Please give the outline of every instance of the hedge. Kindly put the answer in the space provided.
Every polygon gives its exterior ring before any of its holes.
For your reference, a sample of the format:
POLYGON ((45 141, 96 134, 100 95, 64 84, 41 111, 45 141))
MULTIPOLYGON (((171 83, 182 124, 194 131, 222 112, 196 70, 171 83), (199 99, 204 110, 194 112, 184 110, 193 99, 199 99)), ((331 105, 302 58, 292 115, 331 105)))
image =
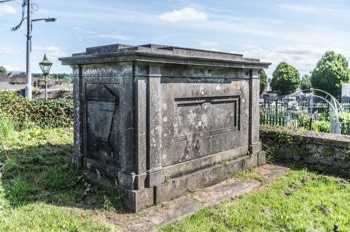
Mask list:
POLYGON ((16 129, 22 129, 29 126, 36 126, 44 128, 71 127, 73 123, 73 99, 52 99, 48 100, 40 99, 36 99, 29 101, 28 99, 18 95, 16 92, 6 91, 2 91, 0 94, 0 111, 6 114, 13 119, 16 129))

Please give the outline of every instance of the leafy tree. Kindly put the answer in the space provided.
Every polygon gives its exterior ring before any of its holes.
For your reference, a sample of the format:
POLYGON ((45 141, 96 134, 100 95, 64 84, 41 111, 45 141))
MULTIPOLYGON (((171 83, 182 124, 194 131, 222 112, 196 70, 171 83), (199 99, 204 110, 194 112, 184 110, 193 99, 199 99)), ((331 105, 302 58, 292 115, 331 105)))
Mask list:
POLYGON ((0 67, 0 74, 7 74, 7 71, 5 67, 1 66, 0 67))
POLYGON ((320 89, 325 91, 336 97, 341 95, 341 86, 342 82, 348 82, 350 79, 350 71, 348 67, 348 63, 345 57, 340 54, 337 54, 333 51, 327 51, 318 62, 315 68, 312 72, 311 79, 312 86, 317 89, 320 89))
POLYGON ((292 93, 296 90, 300 83, 300 75, 297 69, 294 67, 285 62, 280 62, 273 73, 271 82, 271 86, 272 90, 277 92, 280 95, 286 95, 292 93))
POLYGON ((302 77, 300 84, 300 89, 303 90, 307 90, 312 88, 311 80, 311 76, 306 74, 302 77))
POLYGON ((264 91, 267 85, 267 79, 268 79, 266 74, 264 70, 262 68, 259 72, 260 80, 260 93, 261 95, 264 91))

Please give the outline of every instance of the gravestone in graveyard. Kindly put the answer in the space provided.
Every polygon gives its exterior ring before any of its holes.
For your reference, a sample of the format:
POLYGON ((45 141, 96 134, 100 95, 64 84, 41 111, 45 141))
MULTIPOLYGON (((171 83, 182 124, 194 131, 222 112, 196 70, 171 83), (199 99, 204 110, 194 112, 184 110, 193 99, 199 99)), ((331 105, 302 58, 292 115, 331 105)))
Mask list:
POLYGON ((178 197, 191 190, 208 186, 228 178, 232 172, 244 170, 265 163, 265 157, 259 138, 259 80, 258 71, 263 68, 267 68, 269 64, 261 62, 257 59, 249 59, 237 54, 150 44, 138 46, 116 45, 87 48, 85 53, 75 54, 71 57, 61 58, 62 63, 73 67, 74 85, 74 144, 73 161, 81 165, 87 177, 98 183, 112 183, 123 196, 123 202, 129 209, 136 211, 145 207, 178 197))

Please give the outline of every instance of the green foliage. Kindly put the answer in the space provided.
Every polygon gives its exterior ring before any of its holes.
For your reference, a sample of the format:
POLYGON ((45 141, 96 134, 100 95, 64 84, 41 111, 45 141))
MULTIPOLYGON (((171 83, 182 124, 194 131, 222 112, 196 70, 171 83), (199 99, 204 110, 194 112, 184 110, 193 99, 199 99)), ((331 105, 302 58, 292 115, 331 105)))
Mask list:
POLYGON ((0 108, 5 112, 11 117, 17 129, 22 129, 34 126, 45 128, 49 128, 66 127, 72 126, 73 120, 73 103, 72 99, 53 99, 46 101, 41 99, 29 101, 25 98, 17 95, 15 92, 5 91, 0 93, 0 108))
POLYGON ((312 129, 317 132, 324 132, 329 133, 330 129, 330 122, 328 121, 313 121, 312 125, 312 129))
POLYGON ((265 126, 261 126, 260 131, 260 137, 265 138, 273 138, 273 141, 279 144, 288 143, 299 143, 303 141, 299 141, 296 136, 292 136, 294 135, 294 133, 298 130, 284 127, 276 127, 267 125, 265 126))
POLYGON ((312 72, 311 81, 313 87, 319 89, 323 90, 327 92, 336 97, 340 96, 341 92, 341 86, 342 82, 348 82, 350 79, 350 71, 348 67, 348 62, 345 57, 332 51, 327 51, 322 57, 312 72))
POLYGON ((47 101, 43 100, 39 100, 31 101, 29 107, 30 112, 29 119, 34 122, 37 126, 45 128, 68 127, 72 125, 73 115, 73 103, 71 99, 56 99, 54 100, 49 100, 47 101))
POLYGON ((310 119, 310 115, 308 114, 302 113, 298 113, 298 118, 299 124, 301 127, 308 128, 309 126, 310 119))
MULTIPOLYGON (((339 121, 342 122, 349 122, 350 120, 350 113, 348 112, 346 113, 340 113, 339 116, 339 121)), ((329 116, 328 117, 329 119, 329 116)))
POLYGON ((260 93, 261 95, 264 91, 267 85, 267 78, 268 80, 266 72, 262 69, 259 71, 260 81, 260 93))
POLYGON ((0 219, 0 231, 73 231, 71 232, 80 231, 99 231, 103 232, 118 231, 111 225, 97 220, 92 213, 86 213, 80 210, 63 207, 54 206, 41 203, 33 203, 35 204, 30 204, 19 209, 14 209, 11 213, 7 214, 0 219))
POLYGON ((350 231, 350 223, 348 215, 350 208, 350 202, 343 200, 350 196, 350 186, 348 181, 342 179, 319 175, 302 170, 298 171, 290 171, 278 180, 264 187, 243 196, 237 199, 225 201, 218 205, 205 208, 190 216, 161 228, 159 231, 189 231, 254 231, 258 232, 269 231, 332 231, 335 223, 339 225, 340 231, 350 231))
MULTIPOLYGON (((260 111, 260 125, 271 125, 276 127, 281 126, 287 126, 283 122, 283 118, 286 119, 287 111, 285 108, 278 109, 277 113, 274 107, 266 108, 261 106, 260 111)), ((310 114, 304 111, 298 111, 291 114, 290 117, 291 121, 289 121, 289 127, 295 128, 297 126, 299 130, 309 130, 310 124, 310 114)), ((322 113, 318 113, 313 116, 312 126, 312 130, 319 132, 328 132, 329 134, 330 128, 330 112, 324 112, 322 113)), ((350 121, 350 113, 339 113, 339 121, 345 123, 350 121)), ((317 108, 320 112, 321 107, 319 106, 317 108)))
POLYGON ((7 74, 7 71, 5 67, 1 66, 0 67, 0 74, 7 74))
POLYGON ((300 89, 303 90, 308 90, 312 88, 311 80, 311 76, 310 76, 306 74, 306 75, 303 76, 300 83, 300 89))
POLYGON ((14 129, 14 123, 11 117, 10 117, 5 113, 0 110, 0 141, 1 141, 7 138, 14 129))
POLYGON ((294 67, 290 65, 285 62, 280 62, 273 73, 273 77, 271 81, 271 86, 273 91, 275 91, 280 95, 286 95, 292 93, 296 90, 300 83, 300 75, 297 69, 294 67))

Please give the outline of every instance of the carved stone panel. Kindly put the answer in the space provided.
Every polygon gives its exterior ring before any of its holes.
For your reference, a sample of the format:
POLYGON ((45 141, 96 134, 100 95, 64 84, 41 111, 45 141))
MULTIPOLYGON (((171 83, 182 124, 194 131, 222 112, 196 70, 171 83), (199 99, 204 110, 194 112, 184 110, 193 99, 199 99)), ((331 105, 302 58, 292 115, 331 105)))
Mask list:
POLYGON ((233 139, 240 129, 240 96, 217 96, 215 97, 183 98, 175 98, 174 137, 174 143, 173 147, 180 156, 177 156, 178 160, 172 160, 178 163, 232 149, 238 146, 239 141, 233 139))
POLYGON ((176 108, 175 123, 175 135, 180 141, 185 135, 185 137, 189 136, 188 131, 194 134, 219 134, 224 131, 230 131, 235 129, 239 129, 239 120, 240 96, 218 96, 216 97, 181 98, 175 99, 176 108))
POLYGON ((102 161, 108 161, 118 165, 118 158, 119 148, 118 144, 117 123, 119 115, 119 97, 118 84, 86 84, 86 118, 87 116, 86 125, 87 151, 86 157, 102 161))

